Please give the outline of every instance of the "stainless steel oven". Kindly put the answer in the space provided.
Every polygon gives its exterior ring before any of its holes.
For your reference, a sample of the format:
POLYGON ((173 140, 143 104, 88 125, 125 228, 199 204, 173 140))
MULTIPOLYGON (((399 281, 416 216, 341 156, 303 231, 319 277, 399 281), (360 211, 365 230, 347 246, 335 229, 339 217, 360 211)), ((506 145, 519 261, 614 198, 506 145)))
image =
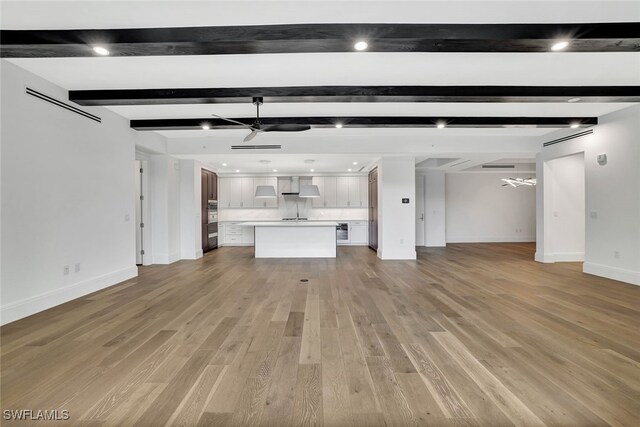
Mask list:
POLYGON ((218 202, 215 200, 208 200, 207 205, 207 233, 206 237, 208 240, 208 245, 210 249, 218 248, 218 202))
POLYGON ((208 200, 207 206, 208 218, 208 223, 210 224, 219 222, 218 221, 218 204, 216 200, 208 200))

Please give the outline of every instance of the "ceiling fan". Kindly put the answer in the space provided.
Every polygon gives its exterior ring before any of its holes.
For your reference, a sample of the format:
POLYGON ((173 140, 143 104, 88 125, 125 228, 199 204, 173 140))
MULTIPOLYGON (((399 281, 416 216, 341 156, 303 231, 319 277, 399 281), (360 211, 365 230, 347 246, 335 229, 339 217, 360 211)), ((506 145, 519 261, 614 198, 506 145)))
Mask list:
POLYGON ((236 124, 245 127, 251 131, 243 140, 243 142, 251 141, 258 133, 265 132, 297 132, 309 130, 311 127, 310 125, 288 124, 263 125, 260 120, 259 111, 260 105, 263 105, 263 97, 253 97, 253 104, 256 105, 256 118, 251 126, 238 121, 213 114, 211 115, 222 120, 236 124))

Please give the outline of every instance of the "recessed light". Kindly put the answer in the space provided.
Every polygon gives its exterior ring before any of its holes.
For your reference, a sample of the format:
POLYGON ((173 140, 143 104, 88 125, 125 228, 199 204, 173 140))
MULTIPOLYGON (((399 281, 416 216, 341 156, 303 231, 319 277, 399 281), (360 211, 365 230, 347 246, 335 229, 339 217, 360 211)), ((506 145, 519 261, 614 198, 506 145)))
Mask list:
POLYGON ((562 41, 557 42, 551 46, 551 50, 554 51, 558 51, 563 50, 569 46, 569 42, 564 40, 562 41))
POLYGON ((350 168, 349 167, 348 172, 351 172, 353 170, 350 168))
POLYGON ((343 126, 343 125, 339 123, 334 127, 338 128, 342 128, 343 126))
POLYGON ((445 122, 438 122, 436 125, 437 128, 440 129, 445 128, 446 126, 445 122))
POLYGON ((310 172, 314 172, 316 170, 314 169, 310 169, 310 172))
POLYGON ((570 128, 577 128, 581 125, 578 123, 572 123, 570 126, 570 128))
POLYGON ((354 46, 355 50, 359 51, 363 51, 367 49, 368 47, 368 43, 365 41, 359 41, 354 44, 354 46))
POLYGON ((205 130, 209 130, 210 128, 210 126, 205 124, 206 125, 202 125, 202 129, 205 130))
POLYGON ((234 172, 238 173, 241 171, 238 169, 234 172))
POLYGON ((273 169, 273 172, 278 172, 278 170, 277 169, 273 169))
POLYGON ((356 165, 359 163, 356 161, 355 161, 351 164, 356 165))
POLYGON ((101 46, 94 46, 93 49, 94 52, 100 55, 105 56, 109 55, 110 53, 107 49, 101 46))
POLYGON ((227 163, 222 163, 222 166, 225 167, 227 166, 227 163))
POLYGON ((575 98, 571 98, 566 101, 570 103, 575 103, 580 101, 582 99, 577 97, 575 98))

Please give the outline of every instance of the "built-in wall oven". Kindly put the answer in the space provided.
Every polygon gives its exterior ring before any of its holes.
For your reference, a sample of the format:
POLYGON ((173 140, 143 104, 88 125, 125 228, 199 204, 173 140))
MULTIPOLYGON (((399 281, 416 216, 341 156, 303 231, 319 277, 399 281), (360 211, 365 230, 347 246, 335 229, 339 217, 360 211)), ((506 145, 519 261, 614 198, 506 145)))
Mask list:
POLYGON ((349 225, 348 221, 343 223, 339 223, 336 227, 336 240, 338 244, 343 243, 348 243, 350 239, 349 238, 349 225))
POLYGON ((207 232, 208 244, 210 249, 217 248, 218 244, 218 202, 215 200, 208 200, 207 207, 208 220, 207 225, 207 232))

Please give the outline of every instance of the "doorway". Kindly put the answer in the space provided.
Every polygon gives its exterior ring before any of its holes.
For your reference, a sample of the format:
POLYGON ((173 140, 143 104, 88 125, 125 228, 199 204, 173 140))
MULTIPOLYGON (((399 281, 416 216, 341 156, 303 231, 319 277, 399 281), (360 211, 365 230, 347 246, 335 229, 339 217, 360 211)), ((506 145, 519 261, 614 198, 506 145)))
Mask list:
POLYGON ((579 262, 584 261, 585 251, 585 237, 586 233, 585 222, 586 217, 585 196, 585 173, 584 152, 575 154, 546 161, 546 171, 544 179, 544 187, 546 204, 545 209, 545 237, 547 249, 545 257, 551 262, 579 262))

